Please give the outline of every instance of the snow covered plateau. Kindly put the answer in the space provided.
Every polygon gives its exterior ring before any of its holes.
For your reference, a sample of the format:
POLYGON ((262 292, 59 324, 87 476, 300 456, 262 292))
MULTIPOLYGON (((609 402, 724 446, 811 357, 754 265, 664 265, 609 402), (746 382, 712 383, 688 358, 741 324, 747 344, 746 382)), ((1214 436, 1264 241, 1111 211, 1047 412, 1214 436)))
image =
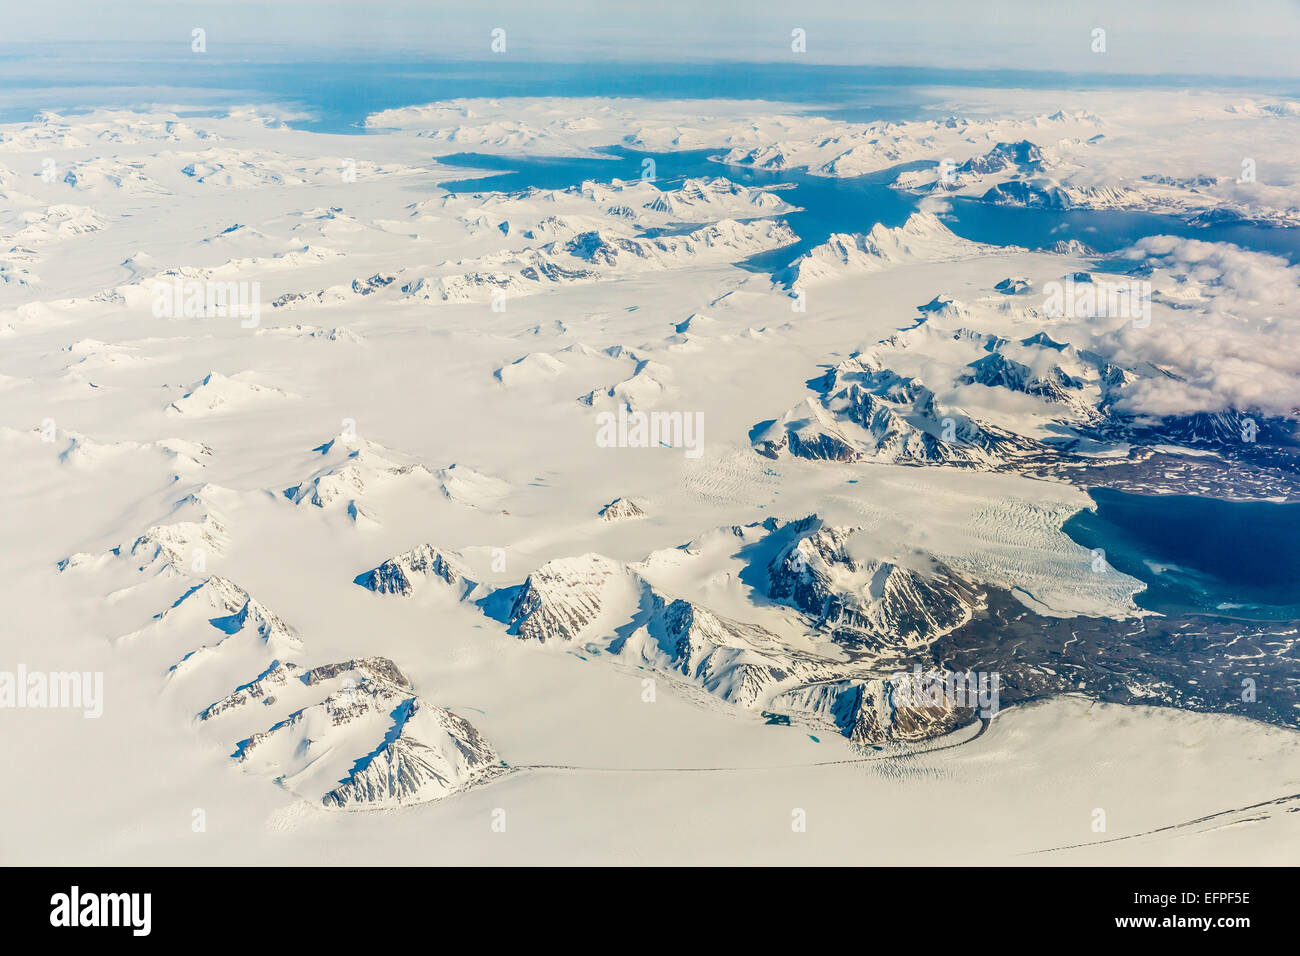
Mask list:
POLYGON ((28 863, 925 863, 1226 863, 1292 863, 1300 829, 1300 653, 1295 616, 1153 605, 1148 576, 1167 572, 1080 543, 1063 526, 1098 506, 1090 490, 1300 508, 1300 267, 1285 248, 1300 228, 1300 101, 1216 93, 962 90, 916 121, 847 122, 772 101, 566 98, 462 99, 372 113, 355 136, 296 129, 271 107, 95 109, 0 125, 0 454, 4 454, 0 698, 7 766, 0 861, 28 863), (906 214, 841 222, 815 238, 799 225, 821 215, 800 192, 869 181, 906 214), (42 702, 10 678, 21 664, 27 674, 102 674, 102 714, 42 702), (510 167, 597 160, 608 170, 559 187, 448 188, 510 167), (1139 235, 1022 239, 1014 224, 1062 216, 1118 217, 1139 235), (915 671, 995 676, 994 700, 916 696, 915 671), (673 155, 708 151, 708 172, 675 170, 673 155))

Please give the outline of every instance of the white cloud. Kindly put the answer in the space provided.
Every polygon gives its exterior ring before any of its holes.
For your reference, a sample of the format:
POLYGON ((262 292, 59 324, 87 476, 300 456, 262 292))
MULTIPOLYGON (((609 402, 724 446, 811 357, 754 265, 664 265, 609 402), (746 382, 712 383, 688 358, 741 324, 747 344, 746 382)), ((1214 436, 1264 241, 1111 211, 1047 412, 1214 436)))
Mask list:
POLYGON ((508 31, 511 49, 525 59, 564 59, 579 62, 629 60, 791 61, 790 30, 805 28, 809 42, 800 62, 897 64, 949 69, 1045 70, 1090 73, 1181 73, 1193 75, 1297 76, 1300 64, 1293 54, 1300 32, 1300 8, 1283 0, 1256 0, 1247 15, 1227 16, 1220 0, 1101 0, 1085 5, 1045 4, 1035 0, 1004 0, 995 5, 955 0, 921 0, 903 6, 811 0, 793 6, 783 0, 661 0, 653 4, 611 5, 593 0, 538 4, 530 0, 483 0, 453 4, 423 0, 392 0, 362 8, 350 0, 227 0, 220 4, 150 0, 47 0, 40 4, 7 3, 6 30, 9 41, 121 43, 142 41, 188 48, 190 28, 204 25, 214 46, 233 43, 275 45, 286 50, 327 47, 338 51, 403 50, 434 57, 486 57, 488 30, 500 26, 508 31), (1106 30, 1107 52, 1093 53, 1093 30, 1106 30))
POLYGON ((1130 366, 1147 360, 1179 377, 1146 377, 1133 385, 1122 405, 1135 412, 1157 415, 1236 409, 1286 416, 1300 408, 1300 317, 1296 316, 1295 302, 1300 299, 1300 268, 1277 256, 1244 250, 1234 245, 1162 236, 1143 239, 1128 253, 1153 265, 1152 281, 1155 301, 1179 299, 1180 309, 1156 306, 1150 326, 1135 329, 1130 322, 1112 334, 1113 360, 1130 366))

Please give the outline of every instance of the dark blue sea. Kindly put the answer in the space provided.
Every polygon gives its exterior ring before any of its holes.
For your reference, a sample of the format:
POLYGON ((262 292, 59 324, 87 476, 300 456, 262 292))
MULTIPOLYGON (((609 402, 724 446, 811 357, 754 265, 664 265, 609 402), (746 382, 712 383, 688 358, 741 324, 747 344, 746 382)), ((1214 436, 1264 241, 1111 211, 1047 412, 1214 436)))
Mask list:
POLYGON ((1166 495, 1148 496, 1106 489, 1090 490, 1096 511, 1081 511, 1069 519, 1062 528, 1074 541, 1090 549, 1104 549, 1107 564, 1148 584, 1135 600, 1140 607, 1164 613, 1200 612, 1252 619, 1300 619, 1300 504, 1288 503, 1224 501, 1202 497, 1166 495))

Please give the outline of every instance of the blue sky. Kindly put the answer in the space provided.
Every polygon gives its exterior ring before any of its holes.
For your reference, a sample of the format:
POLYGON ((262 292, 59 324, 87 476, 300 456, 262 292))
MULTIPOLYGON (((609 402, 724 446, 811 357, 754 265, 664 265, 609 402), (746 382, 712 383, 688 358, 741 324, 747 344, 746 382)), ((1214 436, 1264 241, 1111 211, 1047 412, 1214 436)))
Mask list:
POLYGON ((1288 77, 1300 75, 1300 3, 1295 0, 1151 0, 958 2, 954 0, 910 0, 906 4, 873 0, 656 0, 652 2, 493 0, 452 3, 435 0, 115 0, 0 0, 5 43, 96 43, 107 51, 139 42, 158 52, 187 52, 192 28, 206 28, 210 49, 249 43, 273 44, 289 54, 402 52, 454 58, 487 57, 490 30, 505 28, 509 55, 538 60, 790 60, 790 31, 797 26, 807 31, 807 62, 901 64, 944 67, 1288 77), (1107 52, 1091 51, 1093 29, 1106 29, 1107 52))

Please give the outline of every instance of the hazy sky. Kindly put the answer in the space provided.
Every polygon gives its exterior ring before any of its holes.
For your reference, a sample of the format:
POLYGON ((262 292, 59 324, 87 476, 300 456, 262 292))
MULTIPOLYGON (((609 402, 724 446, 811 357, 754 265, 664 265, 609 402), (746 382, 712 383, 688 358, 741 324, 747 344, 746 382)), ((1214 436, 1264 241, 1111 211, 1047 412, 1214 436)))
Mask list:
POLYGON ((808 62, 906 64, 947 67, 1291 77, 1300 75, 1300 0, 1004 0, 995 3, 966 0, 842 0, 636 0, 632 2, 581 0, 474 0, 452 3, 441 0, 13 0, 0 0, 1 42, 94 42, 108 50, 128 42, 145 42, 161 51, 187 52, 192 28, 204 27, 211 51, 223 44, 266 43, 309 54, 322 50, 401 51, 439 57, 487 57, 490 30, 505 28, 508 54, 523 59, 606 60, 705 59, 790 60, 791 29, 806 29, 808 62), (1093 29, 1106 29, 1106 53, 1093 53, 1093 29))

